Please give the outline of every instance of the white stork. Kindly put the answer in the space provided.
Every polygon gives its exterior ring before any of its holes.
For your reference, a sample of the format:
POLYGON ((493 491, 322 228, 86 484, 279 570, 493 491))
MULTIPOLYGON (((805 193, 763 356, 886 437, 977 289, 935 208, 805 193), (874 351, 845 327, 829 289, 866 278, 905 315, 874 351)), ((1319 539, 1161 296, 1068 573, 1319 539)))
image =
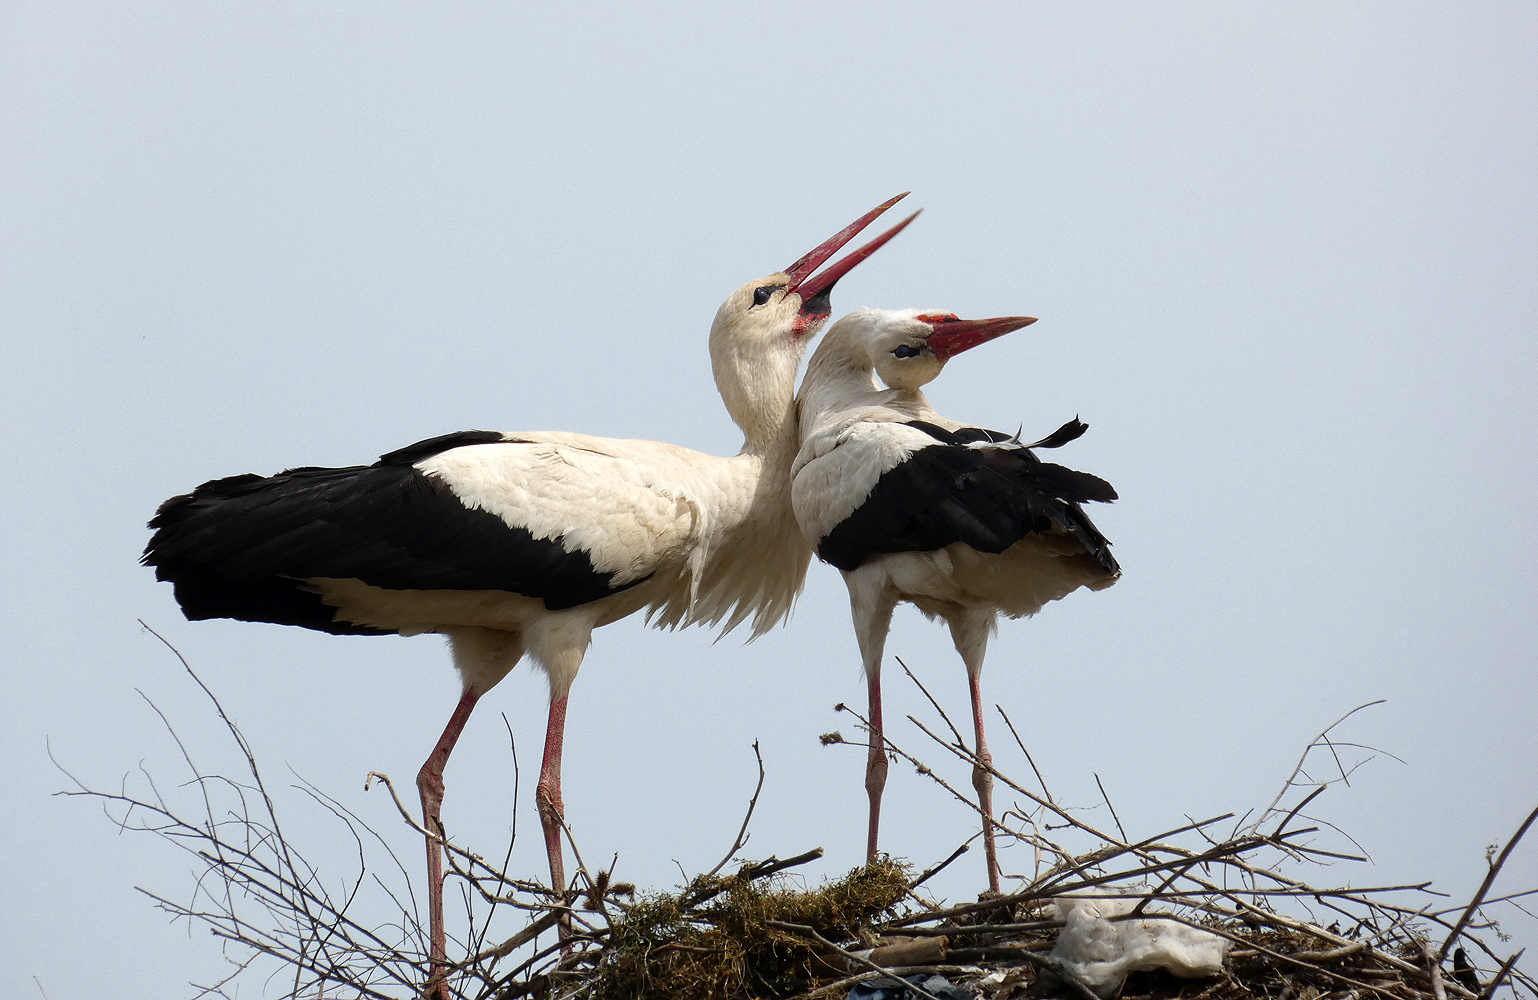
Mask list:
POLYGON ((992 821, 992 782, 980 694, 980 675, 987 643, 1000 615, 1026 617, 1082 586, 1097 590, 1113 584, 1121 573, 1107 541, 1084 514, 1082 502, 1115 500, 1113 487, 1099 478, 1038 460, 1029 448, 1061 446, 1088 429, 1076 418, 1042 441, 1023 446, 1018 437, 944 419, 932 409, 920 388, 938 376, 950 356, 1033 322, 1028 316, 966 321, 949 314, 864 309, 835 322, 812 357, 798 397, 803 443, 793 469, 793 507, 799 525, 821 559, 841 569, 849 592, 856 634, 868 683, 870 740, 866 784, 869 797, 868 860, 876 859, 880 805, 888 764, 882 730, 880 673, 884 644, 896 603, 908 600, 929 618, 944 618, 968 673, 976 744, 973 780, 981 813, 990 889, 1000 888, 992 821), (874 381, 873 371, 891 388, 883 389, 874 381))
MULTIPOLYGON (((292 469, 271 477, 246 475, 212 481, 161 505, 142 561, 175 586, 175 595, 188 619, 226 618, 295 625, 335 634, 445 634, 463 683, 463 695, 417 778, 426 829, 440 834, 444 766, 476 702, 528 653, 549 678, 550 704, 543 761, 536 794, 555 891, 564 892, 560 766, 568 693, 595 628, 645 609, 658 626, 725 622, 728 630, 750 618, 755 637, 787 617, 811 556, 796 528, 788 502, 790 467, 799 446, 793 384, 805 347, 829 316, 829 291, 840 277, 907 225, 911 217, 819 274, 815 271, 903 194, 871 211, 789 267, 737 289, 722 305, 711 328, 709 346, 717 387, 746 440, 739 455, 721 458, 658 442, 599 438, 576 433, 467 431, 432 438, 387 454, 369 466, 292 469)), ((438 843, 428 838, 430 935, 435 980, 443 968, 442 865, 438 843)))

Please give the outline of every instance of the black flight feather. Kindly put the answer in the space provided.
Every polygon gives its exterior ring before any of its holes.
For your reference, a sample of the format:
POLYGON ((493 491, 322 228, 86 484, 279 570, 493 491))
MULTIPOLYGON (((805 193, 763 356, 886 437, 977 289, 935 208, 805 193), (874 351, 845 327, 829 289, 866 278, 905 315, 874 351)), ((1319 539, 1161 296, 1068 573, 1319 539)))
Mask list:
POLYGON ((305 581, 315 578, 354 579, 390 590, 495 590, 541 599, 549 610, 571 608, 618 592, 645 580, 615 586, 612 573, 598 573, 587 551, 567 548, 562 537, 541 539, 487 511, 467 507, 443 480, 415 469, 413 464, 452 448, 504 440, 497 432, 470 431, 430 439, 385 455, 375 465, 338 468, 297 467, 274 476, 241 475, 213 481, 163 503, 149 526, 154 532, 142 558, 160 580, 173 582, 178 602, 189 619, 228 618, 296 625, 336 634, 384 634, 384 630, 333 619, 336 611, 307 589, 305 581))

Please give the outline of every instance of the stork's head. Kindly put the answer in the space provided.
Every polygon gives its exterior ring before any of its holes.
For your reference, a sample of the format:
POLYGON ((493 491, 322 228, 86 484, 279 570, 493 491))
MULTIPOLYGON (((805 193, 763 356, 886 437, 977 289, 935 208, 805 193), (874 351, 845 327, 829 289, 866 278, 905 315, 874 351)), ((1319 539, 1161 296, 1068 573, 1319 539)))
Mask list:
MULTIPOLYGON (((825 346, 830 350, 838 350, 833 339, 856 341, 863 350, 864 358, 886 385, 894 389, 914 391, 936 378, 950 357, 1034 322, 1036 318, 1019 316, 964 321, 954 314, 915 309, 903 310, 866 309, 847 315, 836 324, 825 346)), ((855 356, 861 352, 851 343, 848 348, 855 356)))
POLYGON ((777 428, 793 396, 795 375, 807 345, 827 320, 831 311, 830 292, 838 280, 909 224, 918 212, 817 274, 818 269, 876 218, 906 195, 906 191, 877 206, 785 269, 749 283, 732 293, 719 309, 711 330, 710 348, 716 383, 734 419, 752 439, 765 423, 777 428))

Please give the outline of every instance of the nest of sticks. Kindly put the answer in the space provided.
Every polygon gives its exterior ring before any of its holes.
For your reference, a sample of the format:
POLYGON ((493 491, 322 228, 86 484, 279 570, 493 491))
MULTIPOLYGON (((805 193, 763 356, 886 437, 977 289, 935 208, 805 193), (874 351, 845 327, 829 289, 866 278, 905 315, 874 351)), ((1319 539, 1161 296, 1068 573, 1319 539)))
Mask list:
MULTIPOLYGON (((922 872, 885 860, 811 888, 794 871, 823 853, 818 849, 781 860, 744 861, 739 858, 764 779, 764 766, 735 843, 716 867, 669 891, 643 892, 585 864, 572 840, 578 876, 564 891, 509 876, 502 866, 445 839, 450 877, 460 881, 469 929, 450 945, 461 953, 445 984, 451 996, 481 1000, 735 1000, 742 997, 841 1000, 858 986, 887 987, 890 1000, 941 1000, 922 985, 904 986, 893 977, 932 976, 985 1000, 1049 997, 1208 1000, 1484 1000, 1497 994, 1538 997, 1538 983, 1519 967, 1521 952, 1506 954, 1496 916, 1538 889, 1493 894, 1499 872, 1538 810, 1488 860, 1488 876, 1471 900, 1455 904, 1425 884, 1352 888, 1310 883, 1302 876, 1365 857, 1318 846, 1333 827, 1308 817, 1320 794, 1350 773, 1333 732, 1355 709, 1311 741, 1275 799, 1261 811, 1219 816, 1138 838, 1117 827, 1102 830, 1056 800, 1035 768, 1032 787, 990 769, 1020 804, 997 819, 998 835, 1032 849, 1037 869, 1005 893, 951 906, 928 895, 925 885, 968 847, 922 872), (1087 894, 1124 901, 1119 919, 1164 921, 1200 929, 1228 942, 1220 973, 1184 980, 1161 970, 1133 972, 1098 994, 1055 952, 1063 925, 1053 901, 1087 894), (1333 761, 1335 780, 1310 780, 1307 764, 1314 753, 1333 761)), ((191 807, 168 801, 150 779, 144 793, 98 791, 78 782, 69 794, 97 798, 120 828, 152 832, 197 857, 205 871, 185 898, 145 890, 160 908, 223 937, 230 968, 199 995, 233 997, 248 976, 285 984, 286 998, 420 997, 431 970, 403 856, 415 858, 424 831, 396 796, 404 826, 385 837, 342 802, 308 785, 299 786, 357 846, 358 868, 343 879, 324 878, 286 835, 254 752, 208 688, 188 669, 217 712, 244 762, 241 775, 206 774, 176 738, 191 775, 191 807)), ((933 745, 971 769, 977 761, 935 703, 948 737, 913 719, 933 745)), ((891 750, 975 812, 973 801, 910 752, 891 744, 891 750)))

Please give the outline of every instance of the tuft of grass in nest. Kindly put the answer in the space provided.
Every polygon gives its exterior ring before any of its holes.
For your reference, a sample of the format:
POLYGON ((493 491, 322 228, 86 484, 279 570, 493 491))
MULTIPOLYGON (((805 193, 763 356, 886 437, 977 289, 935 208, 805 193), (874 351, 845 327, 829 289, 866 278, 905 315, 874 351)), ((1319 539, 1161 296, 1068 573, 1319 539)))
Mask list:
POLYGON ((819 954, 816 944, 768 927, 768 920, 810 925, 829 939, 855 938, 878 915, 892 910, 905 897, 911 873, 902 865, 885 859, 810 891, 795 888, 786 876, 755 880, 739 877, 697 879, 678 894, 647 895, 628 908, 625 918, 616 924, 594 983, 594 995, 605 1000, 729 1000, 740 998, 786 996, 801 992, 818 974, 819 954))

